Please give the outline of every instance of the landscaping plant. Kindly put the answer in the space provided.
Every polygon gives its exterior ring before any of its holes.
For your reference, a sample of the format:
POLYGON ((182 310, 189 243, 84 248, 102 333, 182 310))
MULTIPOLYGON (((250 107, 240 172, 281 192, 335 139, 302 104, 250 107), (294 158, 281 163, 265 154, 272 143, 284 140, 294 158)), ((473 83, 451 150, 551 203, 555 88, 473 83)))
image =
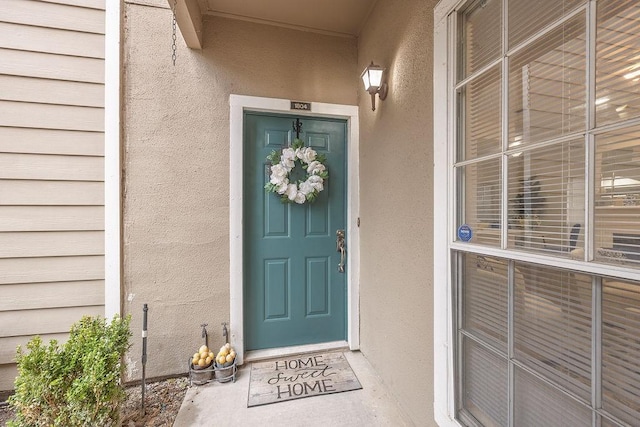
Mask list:
POLYGON ((16 358, 18 366, 18 376, 15 381, 15 392, 9 399, 9 403, 15 410, 16 418, 8 423, 9 427, 42 426, 107 426, 118 425, 119 415, 119 405, 126 398, 121 381, 124 366, 121 359, 128 348, 131 335, 129 328, 130 317, 122 319, 116 316, 110 323, 100 317, 86 316, 72 326, 68 341, 60 346, 56 340, 51 340, 46 346, 38 335, 27 344, 27 353, 18 346, 16 358))

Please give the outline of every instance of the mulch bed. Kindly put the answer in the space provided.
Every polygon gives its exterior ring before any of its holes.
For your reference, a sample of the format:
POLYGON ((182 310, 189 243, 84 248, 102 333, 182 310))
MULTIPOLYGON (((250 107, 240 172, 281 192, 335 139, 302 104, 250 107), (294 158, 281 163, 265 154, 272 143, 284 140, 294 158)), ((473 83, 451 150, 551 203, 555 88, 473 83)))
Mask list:
MULTIPOLYGON (((188 378, 173 378, 146 384, 145 396, 145 414, 141 414, 141 385, 126 388, 127 397, 121 409, 122 427, 172 427, 188 388, 188 378)), ((0 426, 4 426, 13 416, 13 412, 8 405, 0 402, 0 426)))

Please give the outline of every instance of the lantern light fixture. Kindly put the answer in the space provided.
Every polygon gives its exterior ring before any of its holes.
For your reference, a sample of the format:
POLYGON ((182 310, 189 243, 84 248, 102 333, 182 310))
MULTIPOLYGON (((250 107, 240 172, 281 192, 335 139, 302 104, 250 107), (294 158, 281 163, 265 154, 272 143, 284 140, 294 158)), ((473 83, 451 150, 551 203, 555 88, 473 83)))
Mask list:
POLYGON ((386 98, 388 90, 388 86, 386 82, 383 82, 383 78, 385 69, 383 67, 376 65, 372 61, 370 65, 365 68, 361 75, 366 91, 371 95, 372 109, 375 112, 375 96, 377 92, 380 101, 386 98))

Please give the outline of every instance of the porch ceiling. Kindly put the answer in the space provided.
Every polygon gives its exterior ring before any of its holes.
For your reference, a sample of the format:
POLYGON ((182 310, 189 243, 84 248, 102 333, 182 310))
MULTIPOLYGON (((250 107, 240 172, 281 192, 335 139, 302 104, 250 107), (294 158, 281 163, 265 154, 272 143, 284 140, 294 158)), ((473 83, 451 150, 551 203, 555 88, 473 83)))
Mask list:
POLYGON ((317 32, 349 37, 357 36, 377 0, 241 0, 197 0, 202 15, 214 15, 259 22, 266 24, 296 28, 301 30, 317 32))

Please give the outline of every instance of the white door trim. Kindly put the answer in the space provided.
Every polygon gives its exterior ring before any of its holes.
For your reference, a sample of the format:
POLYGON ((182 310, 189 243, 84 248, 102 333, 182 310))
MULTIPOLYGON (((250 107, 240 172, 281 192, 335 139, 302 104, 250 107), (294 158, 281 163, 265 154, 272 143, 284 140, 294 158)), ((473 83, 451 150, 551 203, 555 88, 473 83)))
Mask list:
POLYGON ((266 98, 232 94, 229 99, 230 107, 230 195, 229 203, 230 237, 230 340, 238 355, 238 363, 242 364, 244 360, 243 287, 243 122, 244 111, 253 111, 296 114, 301 116, 338 118, 347 120, 348 130, 348 160, 347 165, 348 187, 347 214, 347 263, 348 267, 347 288, 347 319, 348 323, 347 340, 350 349, 355 350, 359 349, 359 234, 357 222, 359 214, 359 123, 357 106, 311 102, 311 111, 290 110, 290 100, 271 98, 266 98))

